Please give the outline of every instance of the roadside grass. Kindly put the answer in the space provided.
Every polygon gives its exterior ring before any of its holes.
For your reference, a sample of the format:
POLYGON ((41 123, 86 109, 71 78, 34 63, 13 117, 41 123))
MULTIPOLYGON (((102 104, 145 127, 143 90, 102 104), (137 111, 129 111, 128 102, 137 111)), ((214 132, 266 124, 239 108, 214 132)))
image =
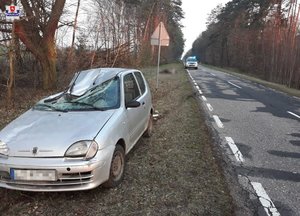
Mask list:
MULTIPOLYGON (((180 64, 162 66, 161 70, 168 69, 176 69, 174 74, 159 74, 159 88, 155 90, 156 80, 156 68, 147 68, 143 70, 151 87, 154 107, 159 113, 159 120, 155 122, 153 137, 140 139, 134 148, 127 156, 127 164, 124 181, 116 188, 107 190, 100 187, 90 191, 85 191, 62 193, 31 193, 0 189, 0 214, 5 215, 126 215, 228 215, 234 215, 234 206, 224 177, 213 147, 213 142, 209 134, 209 130, 205 124, 205 117, 200 108, 186 73, 180 64)), ((16 114, 22 110, 15 110, 16 114)))
POLYGON ((226 73, 234 75, 241 78, 249 80, 253 82, 258 83, 265 86, 285 93, 291 96, 294 96, 300 98, 300 90, 299 90, 292 88, 287 87, 287 86, 276 83, 270 82, 262 79, 251 74, 242 72, 236 69, 230 68, 223 68, 210 65, 203 64, 205 67, 218 70, 226 73))

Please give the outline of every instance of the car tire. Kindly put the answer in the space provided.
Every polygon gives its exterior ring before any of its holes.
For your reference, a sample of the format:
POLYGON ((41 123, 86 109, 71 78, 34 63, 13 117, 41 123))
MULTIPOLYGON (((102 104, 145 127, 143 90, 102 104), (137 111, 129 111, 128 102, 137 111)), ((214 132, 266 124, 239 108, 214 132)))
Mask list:
POLYGON ((153 117, 151 113, 148 121, 148 125, 146 130, 143 135, 144 137, 148 137, 148 138, 152 136, 153 130, 153 117))
POLYGON ((125 151, 123 147, 119 145, 116 145, 116 147, 114 151, 111 163, 109 177, 108 181, 106 181, 103 185, 103 187, 108 188, 112 188, 117 186, 120 184, 124 177, 125 165, 125 151))

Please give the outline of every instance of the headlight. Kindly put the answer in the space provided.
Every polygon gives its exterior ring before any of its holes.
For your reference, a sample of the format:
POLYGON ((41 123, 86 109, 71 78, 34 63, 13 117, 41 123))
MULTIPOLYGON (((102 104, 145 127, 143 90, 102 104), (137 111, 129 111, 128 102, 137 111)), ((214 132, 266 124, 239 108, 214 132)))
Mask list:
POLYGON ((75 143, 69 147, 65 154, 66 157, 82 157, 86 159, 90 159, 94 157, 96 154, 98 150, 98 144, 94 141, 80 141, 75 143))
POLYGON ((87 153, 85 159, 89 160, 89 159, 93 158, 96 154, 98 150, 98 145, 94 140, 90 145, 87 153))
POLYGON ((6 144, 2 141, 0 141, 0 156, 1 154, 7 156, 8 156, 9 150, 9 149, 6 144))

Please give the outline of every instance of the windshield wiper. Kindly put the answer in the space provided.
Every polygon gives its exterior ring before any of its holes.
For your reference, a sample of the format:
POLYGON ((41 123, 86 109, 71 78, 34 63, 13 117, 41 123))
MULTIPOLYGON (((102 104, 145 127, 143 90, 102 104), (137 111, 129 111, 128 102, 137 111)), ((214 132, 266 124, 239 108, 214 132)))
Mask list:
POLYGON ((50 110, 62 112, 69 112, 66 110, 58 109, 48 104, 43 103, 39 103, 33 106, 35 107, 33 108, 37 109, 37 107, 42 106, 40 107, 45 107, 50 108, 50 110))
POLYGON ((78 101, 70 101, 69 103, 81 105, 90 107, 83 110, 96 110, 103 111, 107 109, 97 107, 92 104, 87 103, 78 101))
POLYGON ((62 92, 62 93, 58 95, 55 97, 47 99, 44 100, 44 103, 47 103, 55 101, 62 97, 65 93, 66 92, 62 92))

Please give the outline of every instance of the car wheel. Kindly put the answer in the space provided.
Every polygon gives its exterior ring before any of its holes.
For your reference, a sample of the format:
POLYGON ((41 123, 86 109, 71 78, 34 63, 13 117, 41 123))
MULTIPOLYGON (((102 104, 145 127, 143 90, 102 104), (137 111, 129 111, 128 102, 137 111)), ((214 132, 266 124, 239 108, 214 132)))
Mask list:
POLYGON ((144 137, 149 137, 147 138, 151 137, 151 136, 153 132, 153 117, 151 113, 148 121, 148 125, 146 131, 144 133, 144 137))
POLYGON ((107 188, 112 188, 118 186, 123 179, 124 175, 125 165, 125 152, 123 147, 119 145, 116 145, 116 147, 114 151, 111 163, 110 171, 109 176, 109 180, 102 185, 107 188))

